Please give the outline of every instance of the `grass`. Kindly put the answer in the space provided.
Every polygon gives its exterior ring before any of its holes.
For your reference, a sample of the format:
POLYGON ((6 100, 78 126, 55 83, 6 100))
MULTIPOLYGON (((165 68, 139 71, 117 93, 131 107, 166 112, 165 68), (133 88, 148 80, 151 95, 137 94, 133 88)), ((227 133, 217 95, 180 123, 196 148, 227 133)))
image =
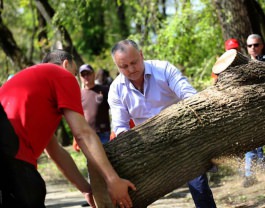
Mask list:
MULTIPOLYGON (((42 176, 45 181, 46 182, 54 184, 61 183, 69 183, 65 177, 63 175, 58 169, 54 162, 44 153, 43 153, 38 160, 38 170, 42 176)), ((64 147, 70 154, 73 159, 75 162, 79 170, 86 179, 87 177, 88 172, 87 170, 86 159, 82 152, 75 152, 71 145, 67 147, 64 147)))

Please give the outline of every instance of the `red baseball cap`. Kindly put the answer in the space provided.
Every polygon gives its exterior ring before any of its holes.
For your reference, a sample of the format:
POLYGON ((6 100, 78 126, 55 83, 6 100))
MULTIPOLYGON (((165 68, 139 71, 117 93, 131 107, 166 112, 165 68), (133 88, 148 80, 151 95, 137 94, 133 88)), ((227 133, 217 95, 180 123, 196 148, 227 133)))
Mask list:
POLYGON ((239 45, 238 41, 235 39, 232 38, 225 41, 225 50, 236 49, 238 49, 239 45))

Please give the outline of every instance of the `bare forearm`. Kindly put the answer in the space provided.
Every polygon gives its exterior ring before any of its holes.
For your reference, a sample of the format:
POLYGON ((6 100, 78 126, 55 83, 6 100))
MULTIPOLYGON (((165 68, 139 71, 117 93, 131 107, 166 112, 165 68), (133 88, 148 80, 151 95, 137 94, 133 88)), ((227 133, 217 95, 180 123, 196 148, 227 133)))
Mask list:
POLYGON ((88 164, 93 164, 98 170, 107 183, 117 177, 118 177, 117 173, 115 172, 110 163, 106 155, 103 147, 96 133, 94 132, 95 131, 87 133, 81 134, 75 137, 79 147, 81 148, 88 161, 88 164))
POLYGON ((130 197, 128 193, 128 188, 136 189, 134 185, 129 181, 120 178, 112 167, 107 157, 100 140, 92 128, 88 125, 83 116, 73 111, 64 108, 64 114, 65 118, 71 129, 73 134, 76 139, 77 143, 86 157, 89 165, 91 165, 97 169, 99 173, 104 179, 108 187, 108 191, 111 196, 112 200, 114 204, 121 203, 125 205, 125 207, 131 207, 132 203, 130 197))
POLYGON ((54 145, 50 144, 46 149, 46 151, 52 160, 54 161, 58 168, 68 180, 80 190, 81 192, 86 193, 91 192, 91 189, 89 184, 80 172, 77 167, 69 153, 62 147, 58 144, 55 143, 54 145))

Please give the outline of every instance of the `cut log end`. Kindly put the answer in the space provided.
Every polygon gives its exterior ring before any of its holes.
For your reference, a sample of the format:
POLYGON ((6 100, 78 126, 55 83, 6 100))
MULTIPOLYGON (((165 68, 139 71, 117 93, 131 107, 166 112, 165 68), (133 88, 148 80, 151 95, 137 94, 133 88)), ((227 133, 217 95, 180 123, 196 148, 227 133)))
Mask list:
POLYGON ((246 64, 248 63, 250 59, 237 51, 236 49, 231 49, 227 51, 221 56, 219 58, 214 65, 212 69, 212 72, 215 74, 219 74, 225 70, 230 66, 235 66, 239 65, 246 64))

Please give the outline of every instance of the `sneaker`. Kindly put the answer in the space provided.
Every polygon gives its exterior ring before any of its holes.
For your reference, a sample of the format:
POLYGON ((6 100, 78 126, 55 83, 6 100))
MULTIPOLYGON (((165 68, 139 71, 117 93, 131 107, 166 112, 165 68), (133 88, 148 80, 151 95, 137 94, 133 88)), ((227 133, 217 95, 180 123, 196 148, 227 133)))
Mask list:
POLYGON ((249 177, 245 177, 243 183, 243 187, 246 188, 251 186, 255 184, 256 182, 257 184, 257 180, 256 177, 250 176, 249 177))

